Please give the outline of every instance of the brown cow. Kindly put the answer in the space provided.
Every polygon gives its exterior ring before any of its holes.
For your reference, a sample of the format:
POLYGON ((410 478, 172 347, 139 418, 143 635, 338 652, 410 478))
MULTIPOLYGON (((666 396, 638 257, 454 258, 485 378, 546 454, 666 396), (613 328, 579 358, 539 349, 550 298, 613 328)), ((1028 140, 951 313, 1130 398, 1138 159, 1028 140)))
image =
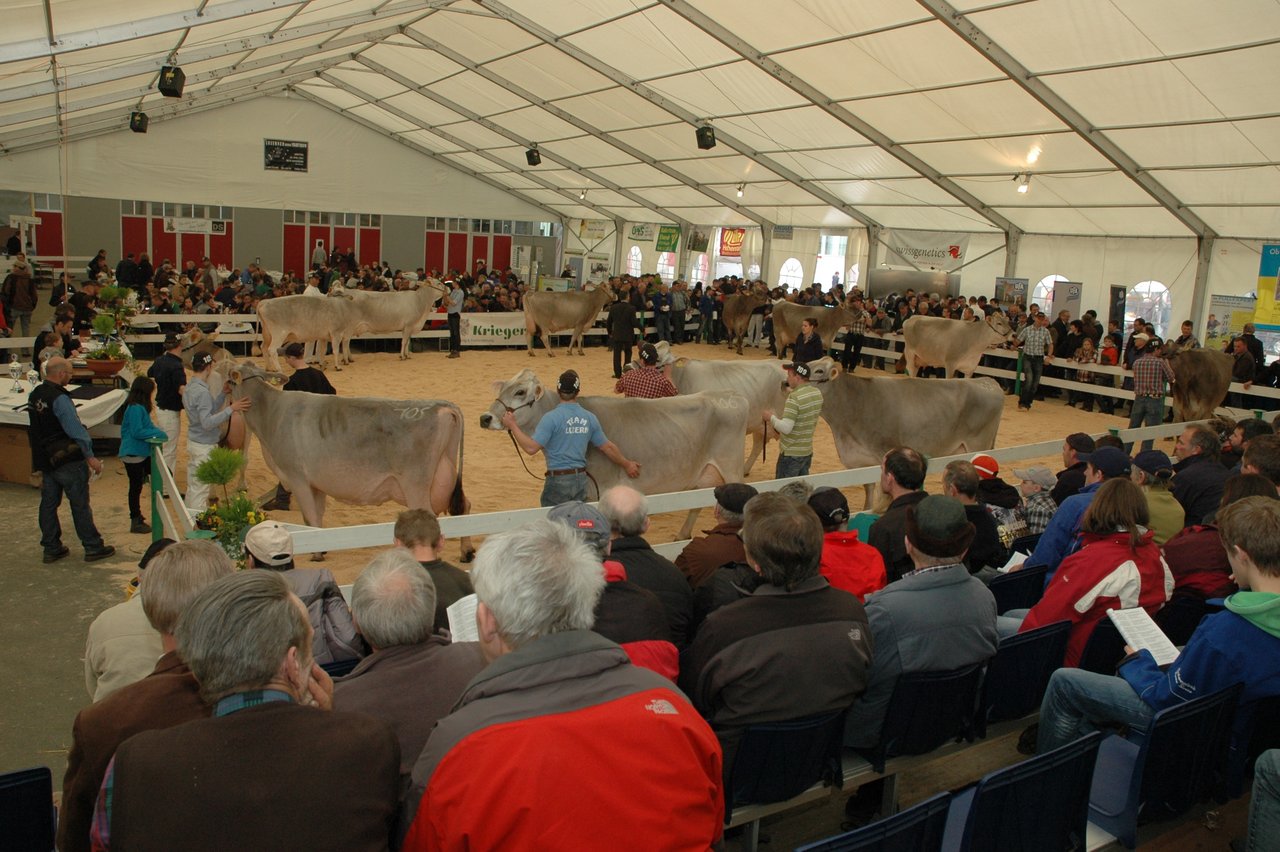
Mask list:
POLYGON ((1174 422, 1195 421, 1212 417, 1215 409, 1223 403, 1231 382, 1232 356, 1214 350, 1201 348, 1178 351, 1175 344, 1169 342, 1164 349, 1175 376, 1175 381, 1172 388, 1172 401, 1174 422))
POLYGON ((756 281, 749 292, 739 292, 726 297, 723 303, 722 315, 724 324, 727 330, 730 348, 735 348, 738 355, 742 354, 743 342, 752 312, 769 301, 767 287, 762 281, 756 281))
POLYGON ((818 334, 826 347, 830 348, 834 346, 836 334, 840 328, 851 324, 854 320, 853 315, 843 307, 802 306, 783 301, 776 304, 773 310, 773 326, 776 349, 780 356, 798 338, 802 320, 809 319, 815 321, 818 334))

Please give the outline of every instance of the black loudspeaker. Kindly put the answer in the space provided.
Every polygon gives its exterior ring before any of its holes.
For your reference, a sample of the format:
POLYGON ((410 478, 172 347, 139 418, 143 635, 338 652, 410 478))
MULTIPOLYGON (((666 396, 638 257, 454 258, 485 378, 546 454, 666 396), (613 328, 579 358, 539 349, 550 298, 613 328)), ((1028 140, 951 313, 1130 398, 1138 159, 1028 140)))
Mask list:
POLYGON ((709 125, 704 125, 696 129, 697 146, 699 149, 708 150, 714 148, 716 144, 715 132, 713 127, 709 125))
POLYGON ((133 111, 130 115, 129 127, 132 132, 139 133, 146 133, 148 128, 149 119, 146 113, 138 111, 133 111))
POLYGON ((178 66, 162 66, 157 88, 164 96, 178 98, 182 96, 185 79, 185 73, 178 66))
POLYGON ((526 150, 526 160, 528 165, 532 167, 540 165, 541 161, 541 155, 537 148, 531 148, 526 150))

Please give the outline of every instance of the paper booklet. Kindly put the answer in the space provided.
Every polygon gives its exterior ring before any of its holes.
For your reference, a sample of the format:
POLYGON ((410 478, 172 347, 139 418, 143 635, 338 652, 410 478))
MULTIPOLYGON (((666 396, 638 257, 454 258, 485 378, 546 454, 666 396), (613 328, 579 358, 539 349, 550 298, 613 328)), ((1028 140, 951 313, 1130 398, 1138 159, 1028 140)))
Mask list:
POLYGON ((1127 645, 1137 650, 1147 649, 1159 666, 1169 665, 1176 660, 1180 652, 1143 608, 1136 607, 1129 609, 1115 609, 1108 611, 1107 615, 1111 618, 1127 645))
POLYGON ((479 636, 476 621, 476 613, 477 597, 474 593, 459 599, 446 609, 452 641, 457 642, 471 642, 478 641, 479 636))

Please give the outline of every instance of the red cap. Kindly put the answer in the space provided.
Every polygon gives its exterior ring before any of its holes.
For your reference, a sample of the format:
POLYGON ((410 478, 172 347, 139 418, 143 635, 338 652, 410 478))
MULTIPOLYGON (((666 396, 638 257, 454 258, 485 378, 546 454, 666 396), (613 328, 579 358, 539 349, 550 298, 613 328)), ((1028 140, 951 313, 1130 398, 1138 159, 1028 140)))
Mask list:
POLYGON ((991 479, 997 477, 999 473, 999 463, 992 456, 985 454, 977 454, 971 460, 971 462, 977 470, 982 479, 991 479))

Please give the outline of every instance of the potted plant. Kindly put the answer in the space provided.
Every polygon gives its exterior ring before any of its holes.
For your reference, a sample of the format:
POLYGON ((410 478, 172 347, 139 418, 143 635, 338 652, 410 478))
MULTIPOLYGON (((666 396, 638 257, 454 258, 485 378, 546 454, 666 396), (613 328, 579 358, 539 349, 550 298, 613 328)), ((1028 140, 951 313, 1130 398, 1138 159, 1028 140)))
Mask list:
POLYGON ((130 359, 119 339, 113 336, 116 329, 116 320, 109 314, 100 314, 94 318, 92 323, 94 331, 103 341, 101 345, 83 354, 87 367, 100 379, 117 375, 130 359))
POLYGON ((202 483, 221 488, 222 495, 195 518, 196 528, 210 533, 239 569, 244 567, 243 542, 249 528, 268 519, 266 514, 243 490, 229 491, 229 484, 237 477, 247 461, 241 452, 225 448, 215 448, 207 459, 196 468, 196 478, 202 483))

